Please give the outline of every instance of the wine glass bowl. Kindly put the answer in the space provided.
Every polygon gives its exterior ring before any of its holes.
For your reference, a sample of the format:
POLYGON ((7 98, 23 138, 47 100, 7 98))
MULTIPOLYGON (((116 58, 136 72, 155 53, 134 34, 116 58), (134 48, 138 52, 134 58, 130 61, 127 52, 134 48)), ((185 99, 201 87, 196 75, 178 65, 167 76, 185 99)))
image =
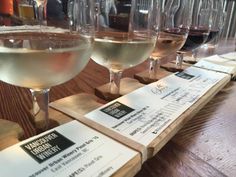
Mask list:
POLYGON ((32 1, 23 0, 21 1, 16 1, 17 10, 12 18, 17 19, 12 21, 9 26, 0 26, 0 80, 13 85, 30 88, 33 98, 33 107, 32 112, 36 121, 39 120, 38 128, 44 130, 49 129, 49 117, 48 113, 49 91, 51 87, 66 82, 74 77, 85 67, 89 60, 92 52, 94 40, 94 21, 93 10, 94 8, 92 0, 72 0, 65 4, 59 1, 48 1, 44 0, 32 1))
POLYGON ((4 32, 0 32, 0 40, 4 45, 0 46, 0 51, 1 55, 0 60, 1 65, 0 78, 3 81, 13 85, 35 89, 41 89, 48 88, 66 82, 76 75, 84 68, 88 61, 92 50, 92 42, 91 38, 88 38, 77 35, 71 34, 67 31, 62 29, 57 31, 53 28, 43 27, 26 27, 26 29, 22 27, 7 28, 1 28, 4 32), (39 31, 43 29, 43 33, 39 31))

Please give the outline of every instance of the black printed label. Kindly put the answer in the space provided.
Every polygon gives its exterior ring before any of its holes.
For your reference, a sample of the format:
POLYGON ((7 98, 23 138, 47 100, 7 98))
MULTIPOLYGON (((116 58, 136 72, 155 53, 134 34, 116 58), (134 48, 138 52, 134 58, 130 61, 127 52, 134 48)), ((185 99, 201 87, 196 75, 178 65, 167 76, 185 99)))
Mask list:
POLYGON ((65 137, 56 131, 53 131, 49 133, 31 141, 21 145, 21 148, 27 153, 35 160, 39 163, 41 163, 49 159, 59 153, 70 147, 75 144, 75 143, 65 137))
POLYGON ((119 102, 114 102, 114 103, 100 110, 103 112, 113 117, 114 118, 119 119, 132 112, 133 111, 135 110, 119 102))
POLYGON ((184 72, 179 72, 175 74, 177 76, 184 79, 189 80, 195 77, 194 75, 191 75, 184 72))

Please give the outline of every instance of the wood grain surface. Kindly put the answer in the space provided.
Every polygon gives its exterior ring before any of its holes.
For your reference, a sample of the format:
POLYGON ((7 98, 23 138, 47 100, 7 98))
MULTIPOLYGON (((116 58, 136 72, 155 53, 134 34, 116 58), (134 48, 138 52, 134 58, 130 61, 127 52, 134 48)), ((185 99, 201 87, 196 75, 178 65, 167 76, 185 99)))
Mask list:
POLYGON ((178 133, 173 140, 176 143, 183 146, 196 155, 211 165, 215 167, 221 171, 228 176, 236 176, 236 103, 236 82, 232 82, 226 87, 195 116, 193 120, 188 123, 183 130, 178 133))
MULTIPOLYGON (((236 177, 236 132, 236 82, 231 82, 229 86, 224 89, 214 97, 212 101, 208 104, 173 138, 154 157, 149 160, 142 166, 142 170, 137 175, 137 177, 145 176, 146 177, 180 177, 187 176, 192 177, 199 176, 203 177, 208 176, 229 176, 236 177)), ((28 89, 12 86, 0 81, 0 118, 18 123, 24 130, 24 138, 30 137, 36 134, 35 126, 29 111, 32 107, 31 96, 28 89)), ((109 81, 109 72, 104 68, 91 61, 90 61, 86 68, 77 76, 68 82, 52 88, 50 92, 50 102, 72 95, 85 92, 86 93, 94 94, 94 88, 103 85, 109 81)), ((136 73, 143 71, 148 68, 147 61, 136 67, 126 70, 123 75, 125 77, 132 77, 136 73)), ((225 51, 229 52, 235 49, 235 42, 229 42, 229 49, 226 42, 222 49, 217 49, 222 53, 225 51)), ((105 103, 105 101, 100 102, 105 103)))

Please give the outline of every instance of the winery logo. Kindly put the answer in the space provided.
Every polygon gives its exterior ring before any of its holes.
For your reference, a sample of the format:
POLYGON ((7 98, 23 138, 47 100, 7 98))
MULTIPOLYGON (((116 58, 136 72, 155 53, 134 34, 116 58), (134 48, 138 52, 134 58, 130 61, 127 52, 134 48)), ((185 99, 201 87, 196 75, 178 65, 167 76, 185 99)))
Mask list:
POLYGON ((156 86, 151 88, 151 92, 156 95, 160 95, 167 92, 168 90, 169 92, 169 88, 165 83, 161 83, 160 81, 158 82, 154 85, 156 86))
POLYGON ((184 72, 179 72, 175 74, 177 76, 184 79, 189 80, 195 77, 194 75, 191 75, 184 72))
POLYGON ((101 111, 104 113, 108 114, 108 115, 113 117, 114 118, 119 119, 132 112, 133 111, 135 110, 131 108, 117 101, 118 102, 115 102, 100 110, 101 111))
POLYGON ((27 153, 35 160, 39 163, 41 163, 49 159, 59 153, 70 147, 75 144, 75 143, 65 137, 56 131, 53 131, 49 133, 31 141, 21 145, 21 148, 27 153))

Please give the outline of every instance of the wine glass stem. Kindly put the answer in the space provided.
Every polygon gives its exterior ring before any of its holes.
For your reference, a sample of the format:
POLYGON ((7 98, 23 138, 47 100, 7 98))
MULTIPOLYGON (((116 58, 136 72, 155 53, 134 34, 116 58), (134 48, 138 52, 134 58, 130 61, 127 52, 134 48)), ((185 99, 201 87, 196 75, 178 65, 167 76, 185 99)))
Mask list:
POLYGON ((161 60, 157 59, 150 58, 149 71, 149 75, 150 79, 157 79, 157 75, 158 71, 160 68, 160 61, 161 60))
POLYGON ((192 52, 192 57, 194 62, 197 62, 197 52, 198 51, 194 50, 192 52))
POLYGON ((120 94, 120 80, 122 75, 122 71, 117 71, 109 70, 110 72, 110 93, 116 95, 116 94, 120 94))
POLYGON ((33 115, 40 129, 45 130, 47 130, 49 127, 49 115, 48 111, 49 97, 49 90, 51 89, 42 89, 38 90, 30 89, 32 96, 33 106, 33 110, 32 108, 33 115))
POLYGON ((178 51, 176 59, 176 68, 178 69, 182 69, 183 57, 183 53, 179 53, 178 51))

